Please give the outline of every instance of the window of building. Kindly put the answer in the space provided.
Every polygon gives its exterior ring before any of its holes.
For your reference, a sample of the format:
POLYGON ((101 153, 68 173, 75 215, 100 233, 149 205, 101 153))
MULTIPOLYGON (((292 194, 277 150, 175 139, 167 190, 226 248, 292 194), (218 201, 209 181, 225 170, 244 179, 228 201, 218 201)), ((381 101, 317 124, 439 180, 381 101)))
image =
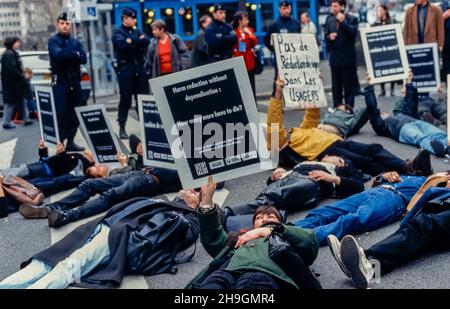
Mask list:
POLYGON ((161 11, 161 16, 164 21, 165 21, 167 29, 165 30, 171 33, 176 33, 175 28, 175 19, 174 14, 176 13, 174 9, 172 8, 162 8, 161 11))
POLYGON ((194 35, 193 19, 192 12, 192 7, 181 7, 178 9, 178 13, 182 21, 183 29, 184 32, 183 35, 188 36, 194 35))
POLYGON ((269 26, 270 26, 274 19, 274 16, 273 3, 261 3, 261 11, 263 22, 262 28, 263 32, 266 32, 269 26))

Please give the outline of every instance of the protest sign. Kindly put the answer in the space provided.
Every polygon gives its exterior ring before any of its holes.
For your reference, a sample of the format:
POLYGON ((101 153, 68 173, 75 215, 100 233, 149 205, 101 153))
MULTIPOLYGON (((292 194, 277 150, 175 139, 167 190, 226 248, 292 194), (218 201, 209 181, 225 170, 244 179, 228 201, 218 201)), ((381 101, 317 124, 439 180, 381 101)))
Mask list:
POLYGON ((280 78, 286 83, 283 92, 285 110, 289 110, 326 107, 327 102, 322 81, 320 77, 320 61, 318 48, 316 38, 313 34, 272 34, 273 47, 274 46, 279 74, 280 78))
POLYGON ((153 79, 150 82, 166 134, 184 188, 195 188, 207 183, 208 176, 212 175, 216 182, 232 179, 259 172, 272 167, 263 130, 260 121, 243 58, 239 57, 153 79))
POLYGON ((38 108, 39 116, 40 134, 46 145, 52 147, 56 147, 57 143, 60 141, 59 136, 58 125, 55 106, 54 100, 53 91, 51 87, 46 87, 36 86, 35 89, 36 102, 38 108))
POLYGON ((138 95, 139 119, 141 130, 143 153, 143 163, 147 166, 161 167, 163 168, 176 169, 169 142, 168 142, 157 106, 153 96, 147 95, 138 95))
POLYGON ((116 136, 113 131, 107 115, 105 106, 101 104, 98 105, 92 105, 81 107, 76 107, 75 109, 80 123, 80 127, 90 149, 92 150, 97 162, 99 163, 108 165, 112 167, 120 167, 117 157, 117 153, 121 150, 116 136))
POLYGON ((387 82, 406 79, 408 75, 409 67, 400 24, 394 24, 382 26, 364 28, 360 30, 361 38, 367 70, 370 76, 372 84, 387 82))
POLYGON ((414 76, 413 85, 417 88, 419 92, 423 92, 436 91, 440 83, 440 75, 438 51, 437 43, 430 43, 426 44, 408 45, 406 48, 408 58, 409 66, 412 71, 414 76))

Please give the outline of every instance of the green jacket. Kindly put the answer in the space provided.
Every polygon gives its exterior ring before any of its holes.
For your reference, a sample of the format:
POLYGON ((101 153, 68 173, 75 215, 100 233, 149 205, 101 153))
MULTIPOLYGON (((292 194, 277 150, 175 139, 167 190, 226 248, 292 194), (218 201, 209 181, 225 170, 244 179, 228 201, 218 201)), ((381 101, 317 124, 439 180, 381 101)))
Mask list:
MULTIPOLYGON (((220 223, 220 218, 217 206, 212 210, 206 214, 198 209, 198 215, 200 227, 200 234, 201 242, 206 251, 215 259, 191 281, 186 288, 192 288, 199 284, 208 276, 231 258, 226 270, 232 271, 243 270, 252 270, 261 271, 286 282, 298 288, 292 279, 288 277, 280 267, 272 261, 269 255, 269 243, 268 238, 253 239, 238 249, 231 248, 227 243, 228 236, 220 223)), ((311 265, 317 256, 318 252, 318 245, 315 234, 312 230, 303 229, 289 225, 284 225, 283 238, 291 244, 307 265, 311 265)))

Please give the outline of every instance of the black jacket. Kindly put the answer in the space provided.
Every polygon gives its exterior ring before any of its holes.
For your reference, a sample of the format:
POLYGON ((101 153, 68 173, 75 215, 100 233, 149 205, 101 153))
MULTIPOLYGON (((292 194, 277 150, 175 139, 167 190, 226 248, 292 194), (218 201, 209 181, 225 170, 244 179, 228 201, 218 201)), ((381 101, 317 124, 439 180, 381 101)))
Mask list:
POLYGON ((271 42, 271 35, 274 33, 300 33, 301 31, 301 26, 299 22, 295 19, 291 17, 285 18, 280 17, 271 24, 267 30, 267 31, 264 37, 264 43, 267 48, 271 51, 274 52, 274 47, 270 44, 271 42))
POLYGON ((27 86, 27 82, 24 76, 22 62, 19 55, 16 50, 10 49, 6 49, 2 56, 1 61, 1 74, 3 97, 3 102, 11 104, 17 104, 26 97, 27 86))
MULTIPOLYGON (((156 211, 162 211, 173 210, 182 212, 190 224, 185 240, 186 244, 185 248, 198 238, 199 232, 199 226, 197 217, 194 210, 190 209, 183 203, 170 202, 145 198, 135 198, 116 205, 102 218, 91 221, 77 228, 61 240, 53 245, 49 248, 33 256, 33 258, 38 259, 53 267, 69 256, 76 250, 82 247, 97 225, 101 223, 109 224, 110 228, 108 242, 110 253, 110 259, 108 263, 96 268, 87 275, 81 278, 81 283, 76 286, 95 288, 114 287, 119 287, 127 270, 126 267, 127 264, 126 259, 128 236, 132 231, 139 230, 146 225, 148 218, 156 211)), ((27 261, 21 264, 22 269, 31 262, 31 258, 27 261)))
POLYGON ((139 65, 143 66, 147 49, 150 43, 149 39, 143 32, 122 26, 122 27, 115 30, 112 37, 113 46, 114 46, 115 57, 117 61, 119 66, 129 64, 139 65), (132 43, 127 43, 127 39, 131 39, 132 43), (139 38, 144 35, 143 39, 139 38))
POLYGON ((358 19, 350 14, 346 14, 343 22, 339 24, 339 29, 338 29, 336 17, 334 15, 330 15, 327 19, 325 25, 325 36, 330 55, 329 62, 331 67, 338 66, 356 66, 356 55, 355 44, 358 31, 358 19), (334 32, 338 33, 336 38, 333 42, 329 38, 330 33, 334 33, 334 32))
POLYGON ((232 52, 234 44, 237 43, 238 39, 236 34, 232 26, 226 23, 213 20, 213 22, 209 25, 205 31, 205 40, 208 45, 208 56, 210 62, 214 62, 223 60, 228 59, 232 57, 232 52))
POLYGON ((87 63, 87 56, 81 43, 75 38, 68 36, 64 36, 58 33, 57 33, 48 40, 48 48, 49 52, 51 69, 53 74, 57 76, 57 83, 69 84, 80 83, 81 77, 81 73, 80 66, 87 63))
POLYGON ((48 157, 48 148, 40 149, 39 150, 40 161, 47 164, 52 172, 52 176, 55 177, 61 176, 70 173, 78 164, 79 160, 81 160, 83 167, 84 172, 90 167, 94 165, 95 163, 88 161, 83 155, 76 153, 69 153, 65 152, 48 157))

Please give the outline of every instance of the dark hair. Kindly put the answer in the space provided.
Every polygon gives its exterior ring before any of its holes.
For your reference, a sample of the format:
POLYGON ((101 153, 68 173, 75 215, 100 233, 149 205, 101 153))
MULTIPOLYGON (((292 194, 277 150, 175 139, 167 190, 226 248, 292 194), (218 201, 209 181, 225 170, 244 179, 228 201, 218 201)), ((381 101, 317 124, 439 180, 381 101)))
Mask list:
POLYGON ((308 18, 310 18, 310 16, 309 12, 306 11, 304 12, 300 15, 304 15, 308 18))
POLYGON ((12 49, 13 45, 18 41, 19 41, 21 40, 17 37, 7 37, 6 39, 5 37, 4 43, 4 47, 8 49, 12 49))
POLYGON ((243 11, 238 11, 234 14, 232 23, 233 28, 237 28, 239 24, 239 20, 240 21, 245 17, 249 18, 247 17, 249 16, 247 12, 243 11))
POLYGON ((155 20, 151 25, 152 28, 155 27, 160 30, 163 29, 165 30, 166 28, 166 24, 163 20, 159 19, 155 20))
POLYGON ((347 5, 347 1, 345 0, 332 0, 331 3, 339 3, 339 5, 346 7, 347 5))
POLYGON ((201 16, 199 20, 199 23, 202 28, 202 24, 209 18, 211 18, 211 16, 207 14, 206 14, 202 16, 201 16))
POLYGON ((386 13, 386 23, 391 23, 391 18, 388 8, 385 4, 381 4, 379 7, 383 8, 386 13))
POLYGON ((279 211, 275 207, 268 205, 263 205, 265 206, 260 206, 256 209, 252 219, 252 221, 253 225, 258 215, 263 214, 273 214, 276 216, 280 223, 282 222, 282 217, 279 211))

